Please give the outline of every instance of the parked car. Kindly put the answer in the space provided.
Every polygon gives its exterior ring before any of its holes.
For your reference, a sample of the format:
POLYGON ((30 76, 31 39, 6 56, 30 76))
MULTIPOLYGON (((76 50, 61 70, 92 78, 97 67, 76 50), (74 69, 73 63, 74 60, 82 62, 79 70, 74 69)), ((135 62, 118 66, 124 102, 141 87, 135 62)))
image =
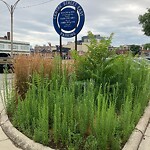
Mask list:
POLYGON ((9 71, 13 71, 13 59, 10 55, 9 53, 0 53, 0 68, 1 72, 5 69, 7 68, 9 71))

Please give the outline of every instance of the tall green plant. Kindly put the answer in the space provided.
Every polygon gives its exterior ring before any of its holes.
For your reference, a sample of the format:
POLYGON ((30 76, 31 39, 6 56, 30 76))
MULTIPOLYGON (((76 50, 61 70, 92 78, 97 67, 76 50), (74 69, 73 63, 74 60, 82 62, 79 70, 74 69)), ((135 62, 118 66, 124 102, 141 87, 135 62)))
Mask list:
POLYGON ((101 41, 97 41, 92 33, 93 32, 89 32, 88 34, 90 41, 90 45, 87 45, 88 49, 88 51, 84 56, 80 56, 75 52, 72 53, 74 60, 75 58, 76 72, 79 80, 88 79, 92 77, 92 75, 96 73, 97 71, 98 70, 103 68, 103 64, 107 58, 113 54, 113 51, 110 51, 109 49, 112 39, 113 34, 109 35, 111 36, 107 38, 103 38, 101 41))
POLYGON ((107 94, 105 96, 102 94, 101 87, 100 88, 97 99, 97 107, 95 119, 94 126, 94 133, 96 137, 98 144, 100 148, 100 149, 104 150, 108 148, 109 146, 112 147, 114 146, 114 144, 116 149, 119 149, 120 146, 119 139, 117 139, 117 136, 115 136, 116 131, 118 123, 118 120, 115 111, 115 103, 108 103, 108 98, 110 98, 106 96, 107 94), (115 146, 117 145, 118 143, 118 146, 115 146), (104 142, 99 142, 102 141, 104 142))

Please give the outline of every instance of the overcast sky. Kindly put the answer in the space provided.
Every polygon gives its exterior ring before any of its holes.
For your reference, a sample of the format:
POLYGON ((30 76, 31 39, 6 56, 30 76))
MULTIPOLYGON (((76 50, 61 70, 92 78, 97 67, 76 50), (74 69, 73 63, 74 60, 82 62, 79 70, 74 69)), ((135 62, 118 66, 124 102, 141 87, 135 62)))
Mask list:
MULTIPOLYGON (((112 44, 114 46, 124 45, 129 44, 139 44, 150 43, 150 37, 145 36, 143 32, 141 31, 142 29, 141 25, 139 25, 138 16, 145 13, 150 6, 150 0, 76 0, 82 7, 85 12, 85 18, 86 16, 84 27, 78 35, 78 39, 80 40, 82 36, 87 35, 87 31, 91 31, 95 34, 99 34, 106 37, 113 33, 114 33, 112 44)), ((46 46, 49 41, 53 45, 59 44, 59 36, 56 32, 53 26, 53 14, 56 8, 63 0, 20 0, 14 13, 14 40, 29 42, 33 46, 37 44, 40 45, 46 44, 46 46), (48 3, 41 4, 46 1, 48 3), (37 4, 39 6, 33 6, 37 4)), ((0 36, 6 35, 6 31, 10 31, 10 14, 5 4, 0 1, 0 36)), ((74 40, 74 38, 67 39, 63 37, 63 44, 74 40)), ((12 5, 18 0, 5 0, 8 4, 12 5)))

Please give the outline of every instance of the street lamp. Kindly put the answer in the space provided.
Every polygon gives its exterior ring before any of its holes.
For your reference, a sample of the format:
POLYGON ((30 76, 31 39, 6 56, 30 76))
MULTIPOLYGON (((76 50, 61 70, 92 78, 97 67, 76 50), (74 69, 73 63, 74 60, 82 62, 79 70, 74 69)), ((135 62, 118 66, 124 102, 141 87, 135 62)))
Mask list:
POLYGON ((11 57, 13 57, 13 14, 15 9, 17 5, 20 0, 18 0, 13 4, 15 5, 10 5, 6 2, 4 0, 0 0, 1 1, 6 5, 10 13, 11 17, 11 57))

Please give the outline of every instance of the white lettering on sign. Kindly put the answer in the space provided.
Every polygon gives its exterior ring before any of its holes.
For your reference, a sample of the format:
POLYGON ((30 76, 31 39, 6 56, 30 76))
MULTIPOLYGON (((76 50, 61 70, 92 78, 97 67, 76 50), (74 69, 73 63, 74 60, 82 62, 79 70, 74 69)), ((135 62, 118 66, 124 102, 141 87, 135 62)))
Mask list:
POLYGON ((64 1, 63 4, 65 6, 69 6, 67 5, 72 6, 76 7, 77 5, 78 4, 74 1, 64 1))
POLYGON ((84 13, 83 10, 80 5, 79 7, 78 5, 77 9, 81 17, 82 15, 83 17, 84 13))
POLYGON ((53 18, 53 19, 57 19, 57 18, 59 11, 64 7, 61 5, 62 4, 58 5, 54 13, 53 18))

